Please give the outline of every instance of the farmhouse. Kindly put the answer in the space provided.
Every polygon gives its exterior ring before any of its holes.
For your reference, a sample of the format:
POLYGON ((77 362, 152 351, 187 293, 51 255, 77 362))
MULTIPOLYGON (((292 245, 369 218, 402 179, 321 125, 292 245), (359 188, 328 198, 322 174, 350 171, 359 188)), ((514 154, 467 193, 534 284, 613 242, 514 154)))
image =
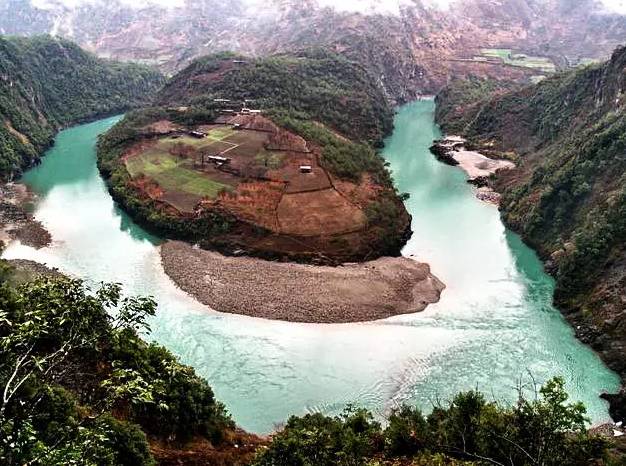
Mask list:
POLYGON ((232 161, 230 160, 232 159, 224 157, 220 156, 208 156, 206 160, 219 166, 228 164, 232 161))

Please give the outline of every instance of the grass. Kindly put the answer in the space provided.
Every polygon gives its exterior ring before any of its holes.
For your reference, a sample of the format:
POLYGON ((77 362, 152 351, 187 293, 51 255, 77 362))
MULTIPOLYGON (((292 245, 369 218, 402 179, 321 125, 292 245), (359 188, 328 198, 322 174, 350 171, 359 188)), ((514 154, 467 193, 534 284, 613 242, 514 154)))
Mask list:
POLYGON ((556 67, 552 61, 549 58, 529 56, 524 54, 514 54, 511 49, 481 49, 481 52, 484 57, 499 59, 504 63, 511 66, 523 67, 537 69, 543 72, 552 73, 556 71, 556 67))
POLYGON ((263 149, 255 157, 255 161, 264 166, 270 169, 277 169, 282 167, 284 163, 284 155, 280 153, 273 152, 269 152, 263 149))
POLYGON ((215 198, 222 190, 231 188, 230 186, 217 182, 198 172, 185 166, 186 160, 181 160, 169 154, 156 149, 152 149, 127 160, 126 165, 128 171, 133 178, 144 175, 154 180, 162 188, 168 191, 176 191, 204 197, 215 198))
POLYGON ((220 141, 225 139, 231 136, 234 132, 232 128, 228 126, 224 126, 224 127, 215 128, 209 131, 208 136, 208 138, 215 139, 220 141))

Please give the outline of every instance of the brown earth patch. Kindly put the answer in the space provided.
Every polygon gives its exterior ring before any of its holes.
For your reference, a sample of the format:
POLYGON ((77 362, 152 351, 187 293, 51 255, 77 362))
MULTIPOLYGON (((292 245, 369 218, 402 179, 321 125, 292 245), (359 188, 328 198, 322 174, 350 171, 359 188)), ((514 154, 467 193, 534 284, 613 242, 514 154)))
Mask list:
POLYGON ((245 221, 251 222, 273 231, 278 232, 278 226, 276 212, 279 203, 283 194, 284 184, 277 182, 249 182, 247 183, 241 183, 237 188, 234 193, 224 193, 219 197, 220 204, 233 212, 235 216, 245 221))
POLYGON ((369 174, 364 174, 359 184, 350 181, 342 180, 337 177, 330 175, 332 184, 336 190, 352 203, 362 208, 366 207, 380 195, 381 187, 374 182, 369 174))
POLYGON ((308 153, 310 150, 305 139, 295 134, 283 129, 279 129, 270 135, 267 150, 287 151, 308 153))
POLYGON ((225 439, 217 446, 205 439, 198 438, 184 444, 171 443, 152 438, 149 439, 150 449, 159 466, 239 466, 251 463, 258 449, 268 443, 268 439, 236 429, 237 430, 225 432, 225 439))
POLYGON ((363 229, 366 225, 367 219, 363 211, 350 203, 333 188, 321 191, 287 194, 282 198, 277 210, 278 221, 281 233, 303 236, 315 236, 338 235, 363 229))
POLYGON ((154 135, 166 135, 171 133, 177 131, 181 130, 181 126, 174 123, 169 120, 161 120, 145 126, 140 130, 144 133, 154 135))
POLYGON ((169 204, 182 213, 193 214, 202 198, 202 197, 188 193, 177 191, 166 191, 160 198, 161 201, 169 204))
POLYGON ((298 153, 288 153, 285 154, 286 163, 280 169, 267 171, 267 176, 273 179, 283 181, 287 184, 286 193, 293 193, 324 190, 332 187, 328 174, 318 163, 317 156, 298 153), (312 173, 301 173, 300 166, 307 165, 312 167, 312 173))

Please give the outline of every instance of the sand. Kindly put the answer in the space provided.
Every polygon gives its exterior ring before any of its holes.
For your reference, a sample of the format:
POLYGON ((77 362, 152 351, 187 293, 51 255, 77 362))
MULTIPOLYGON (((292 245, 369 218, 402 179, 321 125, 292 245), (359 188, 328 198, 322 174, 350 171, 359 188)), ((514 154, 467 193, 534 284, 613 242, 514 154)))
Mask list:
POLYGON ((314 323, 342 323, 371 321, 424 310, 429 304, 438 302, 445 285, 430 273, 429 266, 407 258, 384 258, 361 264, 349 264, 339 267, 318 266, 272 262, 246 257, 227 257, 211 251, 201 250, 183 242, 169 241, 161 247, 161 258, 165 271, 178 286, 204 304, 217 311, 275 320, 314 323))
POLYGON ((459 164, 458 166, 464 170, 468 175, 472 179, 480 177, 488 177, 493 174, 498 170, 503 169, 510 169, 515 168, 515 164, 512 162, 504 160, 491 159, 475 151, 459 150, 451 151, 450 154, 459 164))

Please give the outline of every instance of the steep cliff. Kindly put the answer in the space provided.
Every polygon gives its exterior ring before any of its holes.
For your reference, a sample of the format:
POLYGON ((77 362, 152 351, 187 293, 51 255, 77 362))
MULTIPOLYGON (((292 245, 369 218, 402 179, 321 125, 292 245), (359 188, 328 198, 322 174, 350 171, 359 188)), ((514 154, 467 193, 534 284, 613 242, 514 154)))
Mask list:
POLYGON ((503 219, 540 253, 557 282, 555 301, 574 325, 579 337, 593 346, 613 369, 626 376, 626 187, 626 117, 624 113, 626 80, 626 48, 617 49, 608 62, 553 77, 535 86, 505 88, 478 80, 455 84, 439 96, 437 119, 447 132, 465 134, 473 145, 492 153, 504 153, 518 160, 519 167, 499 176, 495 184, 503 194, 502 211, 503 219))
POLYGON ((55 133, 59 128, 98 116, 121 111, 144 103, 147 96, 162 84, 163 79, 159 72, 143 66, 118 63, 100 59, 82 50, 71 42, 45 36, 30 38, 10 38, 0 37, 0 177, 11 177, 38 160, 43 149, 50 144, 55 133))

